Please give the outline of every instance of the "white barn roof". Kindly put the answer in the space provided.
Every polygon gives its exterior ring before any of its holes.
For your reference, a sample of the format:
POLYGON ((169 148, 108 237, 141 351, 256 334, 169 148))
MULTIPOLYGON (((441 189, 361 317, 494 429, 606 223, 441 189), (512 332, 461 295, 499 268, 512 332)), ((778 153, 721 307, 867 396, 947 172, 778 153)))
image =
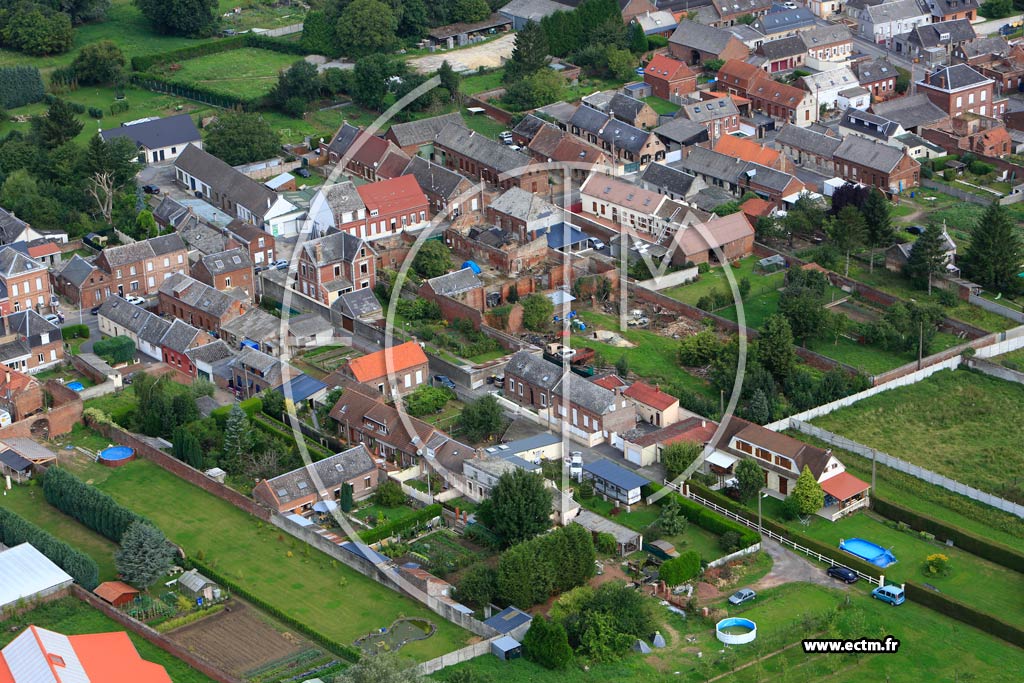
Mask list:
POLYGON ((0 608, 64 584, 70 584, 74 579, 27 542, 0 553, 0 608))

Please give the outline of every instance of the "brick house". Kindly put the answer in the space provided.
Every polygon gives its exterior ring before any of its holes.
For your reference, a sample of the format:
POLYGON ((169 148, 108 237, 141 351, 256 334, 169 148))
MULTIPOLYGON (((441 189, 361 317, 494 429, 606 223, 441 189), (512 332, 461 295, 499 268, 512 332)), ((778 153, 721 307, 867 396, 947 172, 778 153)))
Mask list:
POLYGON ((513 150, 504 144, 473 131, 467 133, 465 127, 449 124, 439 132, 435 139, 434 146, 435 159, 440 163, 472 180, 494 185, 503 190, 516 186, 532 192, 541 192, 547 189, 548 172, 535 168, 536 164, 530 156, 513 150))
POLYGON ((979 4, 978 0, 927 0, 927 4, 931 12, 931 21, 934 23, 963 19, 973 22, 978 14, 979 4))
POLYGON ((261 480, 252 490, 254 500, 282 514, 309 512, 317 501, 340 501, 343 484, 351 485, 353 500, 360 500, 372 495, 376 489, 380 473, 364 445, 360 444, 345 451, 270 479, 261 480))
POLYGON ((636 407, 638 418, 655 426, 664 427, 673 424, 681 419, 679 403, 678 398, 664 392, 657 386, 652 386, 642 381, 636 381, 623 391, 623 396, 632 401, 636 407))
POLYGON ((745 95, 751 102, 751 108, 779 120, 805 127, 817 122, 819 112, 816 100, 813 94, 794 86, 780 83, 764 75, 753 82, 745 95))
POLYGON ((536 239, 538 233, 545 230, 561 220, 561 210, 541 197, 518 188, 511 188, 492 201, 485 210, 486 222, 516 236, 520 242, 527 242, 536 239))
POLYGON ((719 90, 723 90, 729 94, 744 96, 753 86, 755 82, 764 76, 763 70, 756 65, 741 60, 733 59, 725 62, 718 71, 716 85, 719 90))
POLYGON ((421 119, 404 123, 394 123, 383 137, 396 145, 411 158, 418 156, 428 160, 432 158, 434 141, 438 133, 449 124, 460 126, 468 131, 461 114, 457 112, 421 119))
POLYGON ((674 102, 680 97, 695 91, 697 74, 684 62, 662 54, 656 54, 644 68, 644 82, 651 86, 652 94, 662 99, 674 102))
POLYGON ((467 267, 430 279, 420 285, 418 292, 420 298, 433 301, 439 305, 444 319, 466 318, 465 306, 474 311, 483 311, 486 307, 486 295, 482 281, 471 268, 467 267))
POLYGON ((561 428, 563 423, 572 439, 590 446, 606 442, 614 444, 621 441, 621 435, 635 427, 637 416, 635 405, 621 395, 621 390, 608 390, 566 371, 561 367, 525 351, 519 351, 511 357, 505 369, 504 395, 519 404, 533 409, 554 428, 561 428))
POLYGON ((51 284, 47 267, 23 252, 11 246, 5 246, 0 249, 0 283, 4 288, 6 296, 0 297, 0 315, 7 315, 12 312, 25 311, 46 311, 52 295, 51 284))
POLYGON ((920 163, 911 157, 905 149, 855 135, 847 135, 833 153, 834 174, 851 182, 864 184, 876 187, 890 195, 919 185, 920 177, 920 163))
POLYGON ((957 64, 941 68, 933 72, 926 72, 925 78, 916 83, 918 92, 926 95, 931 102, 951 117, 966 113, 971 113, 998 118, 1005 113, 1006 99, 996 100, 994 80, 984 76, 966 64, 957 64))
POLYGON ((802 167, 823 175, 830 176, 834 173, 835 168, 833 158, 836 148, 841 144, 841 139, 834 135, 828 135, 809 129, 787 124, 779 132, 774 142, 777 147, 798 166, 802 167))
POLYGON ((254 267, 266 266, 274 262, 276 245, 274 237, 268 233, 251 224, 235 219, 226 226, 225 231, 232 241, 245 248, 254 267))
POLYGON ((197 372, 196 366, 192 359, 188 357, 187 352, 195 348, 211 343, 214 339, 211 335, 179 319, 175 319, 159 341, 163 362, 186 376, 194 378, 197 372))
POLYGON ((45 319, 34 310, 9 313, 4 322, 6 335, 16 335, 27 344, 30 354, 24 366, 17 369, 33 374, 63 362, 65 355, 61 328, 45 319))
POLYGON ((0 373, 0 408, 8 412, 12 421, 17 422, 43 410, 44 404, 42 387, 36 379, 16 370, 6 367, 0 373))
MULTIPOLYGON (((684 122, 690 122, 695 125, 703 126, 706 130, 706 140, 713 142, 723 137, 740 132, 740 111, 731 96, 714 96, 707 99, 698 99, 686 98, 679 102, 681 107, 673 121, 659 127, 656 132, 659 136, 663 136, 666 129, 672 127, 677 127, 684 122)), ((694 143, 690 141, 680 141, 680 149, 694 143)), ((718 95, 718 93, 701 93, 712 95, 718 95)))
POLYGON ((428 200, 430 216, 445 214, 454 220, 465 211, 473 212, 478 211, 482 203, 480 193, 469 194, 474 187, 473 183, 462 175, 441 165, 419 156, 415 156, 410 161, 402 175, 413 177, 428 200))
POLYGON ((404 343, 349 360, 344 367, 343 373, 360 383, 370 387, 375 387, 388 401, 410 392, 430 381, 428 360, 420 345, 412 340, 404 343))
MULTIPOLYGON (((284 370, 282 361, 275 357, 249 347, 244 347, 229 364, 230 375, 227 388, 235 392, 237 396, 244 398, 255 396, 266 390, 276 388, 282 385, 284 380, 284 370)), ((291 372, 292 376, 298 374, 296 370, 291 372)))
POLYGON ((616 225, 640 233, 645 233, 657 241, 667 230, 675 229, 686 212, 685 207, 663 195, 615 178, 593 174, 580 189, 581 212, 612 222, 616 225))
POLYGON ((371 289, 375 286, 376 252, 364 241, 344 231, 304 242, 299 257, 297 288, 301 293, 327 305, 332 305, 338 295, 358 289, 371 289))
POLYGON ((728 60, 732 59, 745 60, 749 54, 749 49, 736 37, 727 31, 690 20, 682 20, 669 38, 668 51, 671 56, 691 66, 701 65, 708 61, 717 59, 728 60))
POLYGON ((364 239, 374 239, 421 227, 427 223, 430 217, 428 199, 419 186, 415 178, 410 176, 400 176, 391 179, 357 187, 357 191, 366 209, 367 217, 360 225, 359 220, 347 225, 343 224, 338 226, 339 230, 351 233, 364 239))
POLYGON ((733 26, 743 22, 739 20, 749 15, 755 17, 762 17, 768 14, 773 4, 772 0, 712 0, 712 5, 718 16, 718 21, 714 22, 718 27, 733 26))
POLYGON ((659 117, 652 107, 643 101, 621 93, 615 93, 609 101, 607 113, 617 119, 637 128, 650 129, 657 126, 659 117))
MULTIPOLYGON (((572 165, 569 175, 574 181, 583 182, 592 170, 609 174, 614 171, 609 154, 596 145, 586 142, 551 123, 542 120, 532 115, 527 115, 513 130, 513 140, 520 140, 516 143, 525 146, 531 155, 539 162, 564 162, 572 165)), ((552 170, 553 183, 557 184, 565 179, 565 171, 552 170)))
POLYGON ((631 172, 642 169, 652 162, 664 159, 666 152, 665 145, 655 133, 637 128, 627 123, 620 121, 597 109, 584 105, 580 105, 569 121, 569 132, 591 144, 596 145, 612 156, 623 172, 631 172))
POLYGON ((872 102, 881 102, 896 97, 896 82, 898 73, 895 67, 888 61, 882 58, 854 63, 852 67, 860 85, 869 91, 872 102))
POLYGON ((163 315, 167 315, 219 336, 221 325, 243 314, 249 307, 252 300, 236 287, 228 291, 220 291, 204 283, 183 274, 175 274, 163 283, 159 291, 159 302, 158 311, 163 315))
POLYGON ((245 293, 251 302, 255 294, 253 264, 249 256, 248 250, 241 247, 237 247, 220 252, 205 255, 192 265, 192 277, 222 292, 233 289, 237 289, 245 293))
POLYGON ((686 263, 723 263, 741 259, 753 253, 755 232, 750 222, 741 211, 724 216, 713 218, 704 223, 686 226, 673 235, 668 254, 675 265, 682 265, 686 263), (720 259, 714 249, 720 250, 724 256, 720 259))
POLYGON ((796 177, 788 173, 756 163, 701 147, 692 147, 684 150, 685 156, 674 164, 676 168, 687 172, 703 180, 707 185, 720 187, 730 192, 734 197, 739 198, 748 191, 753 192, 780 208, 783 198, 799 193, 805 189, 804 184, 796 177))

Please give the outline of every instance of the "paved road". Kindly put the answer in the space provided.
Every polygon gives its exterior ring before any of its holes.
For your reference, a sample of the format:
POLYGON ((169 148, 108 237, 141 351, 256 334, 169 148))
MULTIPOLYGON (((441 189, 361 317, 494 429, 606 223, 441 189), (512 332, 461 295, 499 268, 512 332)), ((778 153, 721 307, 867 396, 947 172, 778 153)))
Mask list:
POLYGON ((806 582, 849 591, 850 585, 832 578, 828 576, 823 568, 815 564, 802 555, 788 549, 773 540, 762 538, 762 548, 773 560, 773 567, 763 578, 754 584, 754 590, 760 590, 791 582, 806 582))

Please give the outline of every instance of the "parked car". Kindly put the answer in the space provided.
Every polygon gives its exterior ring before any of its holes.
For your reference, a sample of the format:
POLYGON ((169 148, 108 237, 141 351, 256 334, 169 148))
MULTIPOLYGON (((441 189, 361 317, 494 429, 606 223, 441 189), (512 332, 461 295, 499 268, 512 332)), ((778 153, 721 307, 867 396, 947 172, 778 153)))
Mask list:
POLYGON ((147 194, 158 195, 162 192, 158 186, 150 184, 142 186, 142 190, 147 194))
POLYGON ((910 226, 906 228, 906 231, 911 234, 917 235, 921 235, 925 232, 925 228, 922 226, 918 226, 910 226))
POLYGON ((638 75, 642 76, 645 74, 645 70, 643 66, 639 66, 635 68, 635 73, 638 75))
POLYGON ((787 9, 797 9, 797 4, 791 0, 788 1, 783 3, 783 6, 787 9))
POLYGON ((275 261, 272 265, 275 268, 279 270, 287 269, 289 265, 288 261, 283 259, 275 261))
POLYGON ((90 314, 95 315, 97 315, 101 307, 102 306, 98 305, 93 307, 90 310, 90 314))
POLYGON ((513 139, 511 131, 503 131, 497 136, 504 144, 509 145, 511 144, 513 139))
POLYGON ((59 315, 50 313, 52 314, 47 314, 43 316, 44 320, 54 325, 59 325, 61 321, 59 315))
POLYGON ((848 568, 839 566, 832 566, 827 569, 827 575, 842 581, 848 584, 852 584, 857 582, 859 577, 856 572, 848 568))
POLYGON ((734 605, 739 605, 755 599, 756 595, 755 591, 749 588, 744 588, 739 590, 729 597, 728 602, 734 605))
POLYGON ((136 295, 129 295, 124 299, 129 303, 135 305, 144 305, 146 302, 144 298, 136 295))
POLYGON ((312 175, 308 169, 309 168, 301 167, 295 171, 297 175, 303 178, 308 178, 312 175))
POLYGON ((888 585, 875 588, 872 592, 872 597, 883 601, 895 606, 902 604, 905 600, 904 590, 900 587, 895 585, 888 585))
POLYGON ((455 383, 451 379, 445 375, 438 374, 434 376, 433 380, 435 385, 439 385, 452 391, 455 391, 456 387, 455 383))

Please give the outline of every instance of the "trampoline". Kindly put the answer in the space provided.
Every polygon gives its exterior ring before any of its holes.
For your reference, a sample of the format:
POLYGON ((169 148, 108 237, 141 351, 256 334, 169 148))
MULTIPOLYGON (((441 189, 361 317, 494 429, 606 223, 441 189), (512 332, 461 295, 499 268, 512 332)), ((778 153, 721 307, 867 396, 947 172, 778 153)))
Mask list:
POLYGON ((99 454, 98 462, 109 467, 119 467, 135 459, 135 454, 134 449, 126 446, 113 446, 105 449, 99 454))

